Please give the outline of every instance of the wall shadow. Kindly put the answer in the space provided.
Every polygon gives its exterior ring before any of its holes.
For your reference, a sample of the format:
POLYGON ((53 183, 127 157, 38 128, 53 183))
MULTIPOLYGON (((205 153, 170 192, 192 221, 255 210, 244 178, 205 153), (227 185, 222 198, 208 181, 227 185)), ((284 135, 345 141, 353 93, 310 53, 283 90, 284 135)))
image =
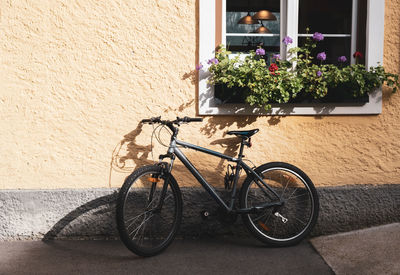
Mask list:
POLYGON ((169 108, 164 109, 164 113, 172 112, 174 113, 178 112, 182 112, 186 109, 194 105, 195 101, 195 99, 190 100, 189 102, 182 104, 177 108, 167 107, 169 108))
MULTIPOLYGON (((231 137, 233 138, 227 138, 219 139, 215 140, 210 143, 212 145, 220 145, 224 150, 222 153, 229 156, 233 156, 237 155, 240 145, 241 139, 236 137, 231 137)), ((217 169, 220 170, 225 170, 225 161, 224 159, 220 159, 219 164, 218 162, 217 169)))
POLYGON ((193 70, 189 72, 184 74, 182 77, 182 80, 186 80, 189 79, 192 85, 197 85, 198 79, 198 75, 196 70, 193 70))
POLYGON ((208 119, 206 125, 205 125, 200 129, 202 133, 209 137, 212 137, 217 131, 221 131, 231 127, 235 124, 236 124, 235 129, 232 128, 228 130, 234 130, 242 128, 247 126, 253 123, 257 120, 258 116, 213 116, 208 119))
MULTIPOLYGON (((152 135, 152 130, 147 124, 145 126, 139 122, 135 129, 125 135, 123 139, 117 144, 112 153, 109 176, 109 186, 111 189, 112 183, 113 172, 122 173, 132 173, 135 168, 140 166, 152 164, 159 159, 157 154, 152 155, 152 145, 144 145, 138 144, 139 136, 143 134, 150 136, 152 135)), ((180 112, 193 107, 195 100, 193 99, 190 101, 183 104, 176 108, 167 107, 164 111, 164 113, 173 112, 173 113, 180 112)), ((174 166, 174 174, 181 175, 187 175, 189 176, 184 178, 192 178, 191 181, 195 180, 187 170, 183 164, 178 161, 175 161, 174 166)), ((215 171, 201 171, 204 176, 212 178, 215 177, 215 171)), ((190 160, 191 158, 191 152, 187 155, 190 160)), ((166 147, 165 149, 162 153, 166 153, 166 147)), ((156 140, 154 137, 153 144, 156 140)), ((194 161, 199 157, 195 157, 194 161)))
POLYGON ((136 128, 129 133, 125 135, 123 139, 121 140, 120 144, 122 147, 125 143, 127 147, 127 154, 121 157, 118 153, 114 156, 113 154, 113 162, 117 167, 124 168, 127 160, 132 160, 136 165, 141 164, 149 164, 152 162, 148 160, 149 155, 151 151, 151 145, 139 145, 136 141, 137 137, 142 133, 143 129, 143 124, 139 123, 136 128))
POLYGON ((115 222, 115 203, 117 196, 116 190, 114 193, 96 198, 78 207, 66 215, 55 224, 52 227, 42 238, 43 241, 66 238, 80 238, 84 237, 92 239, 99 237, 103 239, 107 237, 115 240, 117 233, 115 222))
POLYGON ((139 123, 134 130, 124 136, 124 137, 115 147, 112 153, 110 165, 109 176, 109 186, 111 189, 112 183, 112 177, 113 171, 120 173, 130 173, 139 165, 144 165, 152 163, 148 158, 151 151, 151 145, 141 145, 137 143, 137 137, 142 133, 143 129, 143 124, 139 123), (127 165, 127 161, 131 161, 135 164, 132 166, 127 165), (123 155, 120 154, 124 151, 123 155), (126 146, 126 149, 123 147, 126 146))
MULTIPOLYGON (((256 127, 248 127, 252 124, 258 120, 262 116, 213 116, 208 119, 206 124, 201 128, 201 132, 209 137, 211 137, 219 131, 228 130, 245 130, 241 128, 244 128, 247 130, 255 128, 256 127)), ((267 122, 269 126, 274 126, 280 123, 285 116, 269 116, 267 122)))
MULTIPOLYGON (((320 212, 318 222, 312 234, 314 236, 342 232, 400 221, 400 207, 398 200, 400 193, 400 185, 396 184, 372 185, 354 185, 317 188, 320 199, 320 212)), ((43 237, 43 241, 58 239, 114 239, 118 237, 115 220, 115 204, 117 197, 117 190, 111 192, 107 190, 95 194, 100 196, 79 206, 61 218, 43 237)), ((204 190, 197 188, 181 188, 184 206, 183 219, 180 235, 189 237, 202 236, 206 233, 212 236, 234 232, 248 234, 240 223, 228 227, 218 222, 217 216, 213 216, 208 220, 203 220, 200 216, 200 211, 206 209, 212 213, 218 209, 217 205, 204 190)), ((72 194, 64 194, 71 198, 93 196, 93 191, 89 189, 84 191, 76 191, 72 194)), ((222 195, 229 197, 229 193, 222 189, 222 195)), ((64 202, 69 204, 69 199, 64 202)), ((53 215, 58 215, 55 211, 53 215)))

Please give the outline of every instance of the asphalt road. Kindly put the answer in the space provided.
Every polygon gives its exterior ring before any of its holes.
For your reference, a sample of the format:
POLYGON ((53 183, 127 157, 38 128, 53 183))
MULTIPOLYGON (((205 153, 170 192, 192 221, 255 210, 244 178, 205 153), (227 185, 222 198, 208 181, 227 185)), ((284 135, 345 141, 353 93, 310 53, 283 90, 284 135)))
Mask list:
POLYGON ((17 241, 0 243, 0 274, 151 274, 285 274, 333 274, 331 269, 309 243, 305 241, 296 246, 287 248, 266 248, 257 241, 252 239, 219 238, 216 239, 176 240, 163 254, 150 258, 143 258, 136 256, 126 249, 120 241, 49 241, 45 242, 39 241, 17 241))

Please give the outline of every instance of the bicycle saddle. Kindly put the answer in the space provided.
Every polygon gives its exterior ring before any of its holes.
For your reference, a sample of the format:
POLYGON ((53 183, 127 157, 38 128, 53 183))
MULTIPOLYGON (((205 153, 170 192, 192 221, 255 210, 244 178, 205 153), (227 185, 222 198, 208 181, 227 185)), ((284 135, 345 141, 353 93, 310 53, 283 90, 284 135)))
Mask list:
POLYGON ((226 133, 229 135, 235 135, 239 137, 245 138, 249 138, 250 137, 259 131, 259 129, 252 129, 254 130, 237 131, 230 131, 226 133))

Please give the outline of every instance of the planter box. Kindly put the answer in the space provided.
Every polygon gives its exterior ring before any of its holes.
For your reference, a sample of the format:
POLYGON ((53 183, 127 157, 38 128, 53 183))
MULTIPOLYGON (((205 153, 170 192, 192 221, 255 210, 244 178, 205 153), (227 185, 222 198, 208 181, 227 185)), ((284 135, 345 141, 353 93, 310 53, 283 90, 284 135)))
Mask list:
MULTIPOLYGON (((287 103, 302 105, 327 104, 355 105, 363 105, 369 102, 369 98, 368 93, 361 97, 354 98, 352 89, 344 85, 338 87, 329 89, 327 96, 319 99, 315 99, 308 94, 300 92, 296 97, 287 103)), ((214 95, 221 103, 219 104, 234 103, 245 103, 245 100, 249 92, 248 88, 239 88, 237 87, 229 88, 225 85, 219 84, 215 86, 214 95)))
POLYGON ((225 85, 220 84, 216 85, 215 84, 214 95, 215 97, 221 101, 221 104, 232 103, 245 103, 245 100, 249 92, 249 90, 248 89, 243 87, 244 88, 237 87, 229 88, 225 85))

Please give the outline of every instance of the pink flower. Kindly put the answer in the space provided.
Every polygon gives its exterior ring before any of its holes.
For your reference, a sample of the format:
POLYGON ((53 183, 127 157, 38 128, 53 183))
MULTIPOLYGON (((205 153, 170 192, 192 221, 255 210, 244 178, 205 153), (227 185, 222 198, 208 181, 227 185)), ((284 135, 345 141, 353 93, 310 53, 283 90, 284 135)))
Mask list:
POLYGON ((322 53, 318 53, 317 58, 318 60, 325 61, 326 59, 326 53, 324 52, 320 52, 322 53))
POLYGON ((256 55, 265 55, 265 50, 261 48, 258 48, 256 51, 256 55))
POLYGON ((347 58, 345 56, 341 56, 338 58, 338 62, 339 62, 343 63, 347 61, 347 58))
POLYGON ((219 63, 219 62, 217 58, 213 58, 209 60, 208 60, 207 64, 212 65, 210 64, 215 64, 215 65, 219 63))
POLYGON ((316 41, 322 41, 324 38, 323 34, 318 32, 315 32, 313 35, 313 39, 316 41))
POLYGON ((290 45, 289 44, 293 43, 293 41, 291 37, 287 36, 281 41, 286 45, 290 45))
POLYGON ((275 54, 271 57, 274 58, 277 60, 281 59, 281 55, 279 54, 275 54))

